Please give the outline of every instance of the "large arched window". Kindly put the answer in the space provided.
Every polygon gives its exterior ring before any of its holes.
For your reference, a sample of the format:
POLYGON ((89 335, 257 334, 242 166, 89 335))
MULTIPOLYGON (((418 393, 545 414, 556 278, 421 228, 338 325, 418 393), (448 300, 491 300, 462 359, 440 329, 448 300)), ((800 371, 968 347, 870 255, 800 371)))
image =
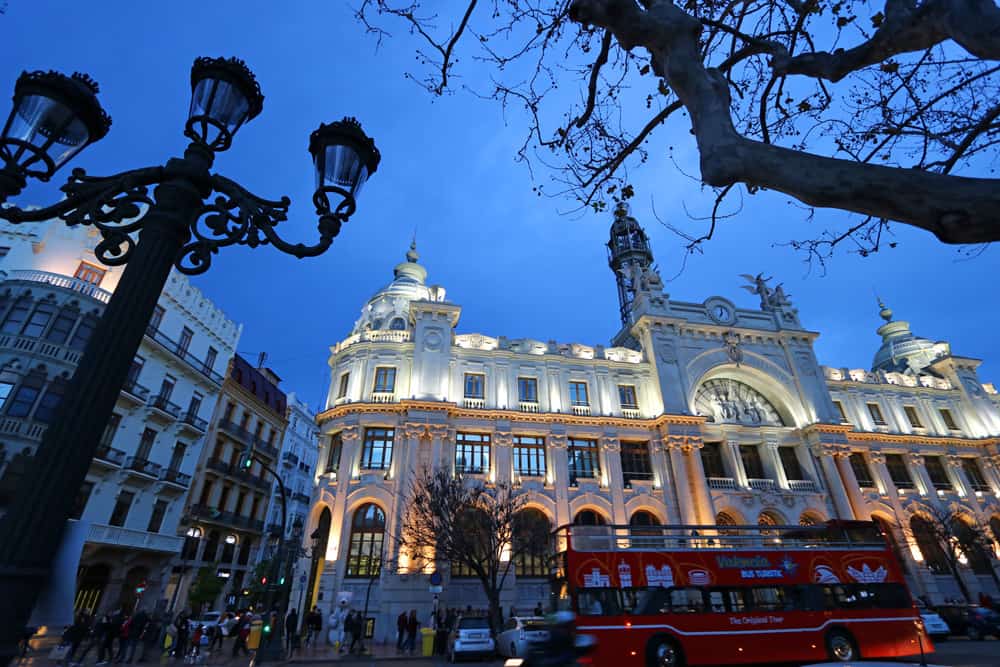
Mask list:
POLYGON ((715 516, 715 521, 716 525, 721 526, 734 526, 738 525, 737 520, 730 514, 726 512, 720 512, 715 516))
POLYGON ((904 571, 908 571, 908 561, 900 546, 896 533, 894 525, 888 520, 877 515, 873 515, 872 518, 881 531, 885 536, 889 544, 896 556, 904 571))
POLYGON ((458 553, 465 554, 466 558, 452 559, 450 573, 452 577, 472 577, 480 576, 473 564, 480 568, 494 556, 492 552, 495 547, 494 539, 489 528, 493 523, 485 510, 479 507, 466 507, 457 514, 456 521, 457 529, 451 543, 453 554, 458 553))
POLYGON ((989 574, 991 566, 989 556, 986 552, 982 543, 983 537, 965 520, 957 516, 952 519, 952 533, 957 540, 959 549, 965 554, 970 568, 977 574, 989 574))
POLYGON ((930 521, 916 515, 910 519, 910 527, 914 538, 928 568, 939 575, 949 572, 948 560, 938 535, 930 521))
POLYGON ((804 526, 815 526, 821 524, 821 519, 815 514, 811 512, 805 512, 800 515, 799 521, 799 525, 804 526))
POLYGON ((534 508, 526 508, 515 514, 513 529, 514 543, 513 547, 515 554, 514 560, 515 572, 518 577, 545 577, 549 576, 548 559, 550 552, 550 538, 551 524, 543 512, 534 508))
POLYGON ((198 528, 191 528, 187 531, 181 554, 181 559, 186 560, 192 560, 196 559, 199 546, 202 535, 202 531, 198 528))
POLYGON ((630 517, 629 524, 631 526, 658 526, 662 525, 658 518, 650 512, 645 510, 638 510, 630 517))
POLYGON ((599 513, 594 510, 588 509, 584 509, 577 513, 573 521, 573 525, 586 526, 602 526, 607 524, 606 519, 599 513))
POLYGON ((401 317, 397 317, 392 319, 389 326, 390 330, 406 330, 406 321, 401 317))
POLYGON ((351 527, 346 577, 370 577, 378 575, 380 569, 385 531, 385 515, 383 510, 377 505, 370 503, 359 507, 355 512, 351 527))

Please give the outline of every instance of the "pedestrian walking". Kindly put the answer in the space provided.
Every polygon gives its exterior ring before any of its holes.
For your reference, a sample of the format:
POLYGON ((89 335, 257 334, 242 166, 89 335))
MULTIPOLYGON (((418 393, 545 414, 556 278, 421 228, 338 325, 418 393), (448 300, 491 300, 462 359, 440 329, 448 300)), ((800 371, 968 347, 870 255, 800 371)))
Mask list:
POLYGON ((250 631, 251 618, 249 612, 246 612, 239 620, 235 628, 235 637, 232 652, 232 657, 235 658, 242 652, 245 656, 250 655, 247 646, 247 641, 250 631))
POLYGON ((141 648, 137 662, 142 663, 146 661, 147 656, 156 656, 156 646, 163 646, 159 643, 162 629, 162 622, 159 613, 154 613, 148 620, 140 636, 141 648))
POLYGON ((187 652, 189 635, 190 631, 187 611, 182 611, 175 619, 174 624, 176 628, 172 654, 176 658, 184 658, 187 652))
POLYGON ((364 654, 363 633, 363 620, 360 612, 356 612, 352 610, 349 615, 346 630, 350 635, 351 640, 348 652, 353 654, 356 643, 359 647, 358 654, 364 654))
POLYGON ((406 637, 407 625, 407 615, 404 609, 397 618, 397 638, 396 647, 398 653, 402 653, 406 637))
POLYGON ((124 639, 124 643, 116 660, 118 662, 131 663, 135 656, 136 646, 139 644, 140 638, 148 622, 148 615, 143 609, 139 609, 122 627, 122 635, 124 639))
POLYGON ((346 644, 345 640, 347 631, 345 625, 349 612, 347 605, 346 600, 341 600, 339 604, 330 615, 329 620, 329 624, 330 628, 328 636, 329 642, 341 653, 345 652, 346 648, 346 644))
POLYGON ((322 615, 317 605, 306 617, 307 632, 306 637, 306 646, 312 646, 317 640, 317 638, 322 636, 322 615))
POLYGON ((293 608, 286 616, 284 630, 285 628, 285 648, 289 658, 291 655, 293 644, 293 640, 297 635, 299 626, 297 609, 293 608))
POLYGON ((74 656, 80 645, 89 633, 90 629, 89 618, 85 612, 77 613, 74 619, 74 623, 68 627, 62 636, 62 643, 68 645, 68 650, 63 662, 65 664, 72 664, 74 656))
POLYGON ((409 652, 412 656, 415 650, 417 632, 420 626, 416 610, 412 609, 408 618, 406 630, 407 634, 404 646, 404 650, 409 652))

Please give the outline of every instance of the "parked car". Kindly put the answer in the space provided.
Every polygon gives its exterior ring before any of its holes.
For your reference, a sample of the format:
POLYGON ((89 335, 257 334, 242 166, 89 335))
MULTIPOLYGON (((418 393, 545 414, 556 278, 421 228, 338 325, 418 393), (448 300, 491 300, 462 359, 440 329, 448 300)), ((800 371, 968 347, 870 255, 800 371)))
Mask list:
POLYGON ((490 626, 487 618, 475 616, 460 617, 448 637, 447 651, 449 662, 453 663, 463 658, 474 658, 492 657, 495 653, 495 642, 491 634, 490 626))
POLYGON ((223 615, 223 612, 213 611, 208 612, 204 612, 200 617, 188 619, 192 629, 197 626, 202 625, 207 629, 218 625, 223 615))
POLYGON ((547 641, 549 634, 543 619, 538 617, 513 617, 508 620, 504 626, 503 630, 497 637, 497 651, 504 657, 522 657, 526 655, 529 643, 547 641))
POLYGON ((920 615, 923 621, 926 632, 935 643, 946 641, 951 631, 949 627, 941 617, 936 612, 923 608, 920 611, 920 615))
POLYGON ((936 605, 933 610, 942 618, 949 627, 951 635, 960 636, 966 634, 967 626, 967 613, 969 606, 965 604, 960 605, 948 604, 936 605))
POLYGON ((982 607, 969 607, 967 611, 966 618, 967 624, 966 629, 966 633, 969 639, 976 640, 991 636, 1000 639, 1000 615, 995 611, 982 607))

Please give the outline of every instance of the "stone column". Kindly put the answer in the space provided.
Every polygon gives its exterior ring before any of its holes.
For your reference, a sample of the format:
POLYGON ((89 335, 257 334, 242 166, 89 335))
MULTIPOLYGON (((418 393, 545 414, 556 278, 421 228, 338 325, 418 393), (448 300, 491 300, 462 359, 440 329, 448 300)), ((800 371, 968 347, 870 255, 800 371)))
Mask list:
POLYGON ((922 496, 932 498, 936 503, 937 495, 936 490, 926 470, 925 458, 920 454, 916 452, 908 452, 905 457, 908 469, 917 486, 917 490, 922 496))
POLYGON ((606 435, 601 438, 600 445, 605 467, 604 474, 607 482, 605 486, 610 497, 613 515, 612 524, 628 524, 628 518, 625 506, 621 458, 620 452, 621 448, 620 439, 616 436, 606 435))
POLYGON ((569 481, 567 450, 567 438, 565 434, 551 433, 547 438, 547 464, 555 492, 556 518, 556 525, 569 524, 572 520, 569 509, 568 493, 569 481))
POLYGON ((650 442, 653 468, 657 477, 656 482, 667 510, 667 521, 671 524, 678 524, 682 522, 674 493, 675 485, 669 467, 664 440, 660 439, 655 439, 650 442))
POLYGON ((819 457, 821 466, 827 482, 829 492, 833 501, 838 517, 844 519, 850 519, 854 516, 849 498, 839 472, 837 465, 833 460, 838 448, 828 445, 818 445, 815 453, 819 457))
POLYGON ((498 431, 492 435, 492 447, 490 478, 498 484, 511 484, 513 475, 512 464, 512 450, 513 436, 511 431, 498 431))
POLYGON ((739 448, 740 444, 738 440, 726 440, 725 446, 723 448, 723 459, 728 459, 736 486, 744 489, 748 489, 749 485, 747 476, 743 466, 739 448))
POLYGON ((997 456, 984 456, 979 459, 983 473, 985 479, 992 489, 994 495, 1000 493, 1000 471, 998 471, 998 465, 1000 461, 997 456))
POLYGON ((688 459, 688 464, 690 475, 690 486, 695 504, 695 514, 699 519, 699 523, 712 526, 715 522, 715 514, 710 491, 704 469, 700 450, 705 446, 701 436, 688 436, 682 448, 688 459))
POLYGON ((454 430, 445 424, 428 425, 428 431, 431 438, 431 465, 434 470, 441 468, 447 470, 454 475, 454 430))
MULTIPOLYGON (((400 570, 404 564, 408 570, 413 563, 401 563, 397 560, 400 556, 398 542, 401 537, 404 523, 408 500, 412 492, 413 485, 417 476, 423 474, 418 463, 418 455, 420 448, 421 439, 428 437, 428 430, 426 424, 416 423, 404 423, 399 430, 400 434, 406 443, 405 450, 405 457, 401 456, 398 460, 398 464, 394 461, 396 468, 393 478, 395 483, 394 506, 392 514, 393 518, 391 524, 393 533, 390 537, 388 563, 397 562, 400 570)), ((412 561, 412 554, 406 556, 412 561)))
POLYGON ((357 478, 359 474, 361 451, 360 443, 361 431, 360 426, 345 426, 341 431, 341 438, 342 448, 340 465, 338 475, 338 479, 348 480, 357 478))
POLYGON ((686 524, 699 524, 695 508, 694 500, 692 496, 688 468, 682 447, 687 439, 683 436, 668 436, 667 446, 674 480, 678 506, 682 521, 686 524))
POLYGON ((876 484, 883 495, 887 495, 894 502, 898 500, 898 491, 887 469, 885 455, 879 451, 870 451, 868 454, 868 460, 875 479, 876 484))
POLYGON ((846 491, 853 513, 853 517, 859 520, 870 520, 870 513, 867 508, 867 504, 861 490, 855 474, 850 462, 851 451, 848 446, 837 451, 834 455, 842 484, 846 491))
POLYGON ((779 444, 776 438, 772 436, 768 436, 764 448, 767 453, 767 457, 770 461, 770 466, 773 472, 773 478, 779 488, 788 490, 790 488, 786 474, 784 470, 779 451, 779 444))
POLYGON ((970 505, 972 505, 978 514, 982 511, 982 507, 972 488, 971 482, 966 474, 962 464, 962 457, 955 455, 948 455, 945 462, 950 470, 950 475, 959 495, 965 497, 970 505))

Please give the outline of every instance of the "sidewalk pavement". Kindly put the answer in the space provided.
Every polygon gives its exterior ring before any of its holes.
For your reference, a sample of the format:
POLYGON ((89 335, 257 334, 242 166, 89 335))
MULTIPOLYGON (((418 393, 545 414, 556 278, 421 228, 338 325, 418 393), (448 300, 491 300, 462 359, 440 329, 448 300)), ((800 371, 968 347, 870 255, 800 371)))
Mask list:
POLYGON ((288 657, 288 662, 301 664, 337 662, 371 662, 396 661, 425 660, 419 652, 411 654, 398 652, 394 644, 367 642, 365 646, 365 652, 361 654, 340 653, 331 646, 325 644, 317 647, 305 647, 296 651, 294 656, 288 657))

